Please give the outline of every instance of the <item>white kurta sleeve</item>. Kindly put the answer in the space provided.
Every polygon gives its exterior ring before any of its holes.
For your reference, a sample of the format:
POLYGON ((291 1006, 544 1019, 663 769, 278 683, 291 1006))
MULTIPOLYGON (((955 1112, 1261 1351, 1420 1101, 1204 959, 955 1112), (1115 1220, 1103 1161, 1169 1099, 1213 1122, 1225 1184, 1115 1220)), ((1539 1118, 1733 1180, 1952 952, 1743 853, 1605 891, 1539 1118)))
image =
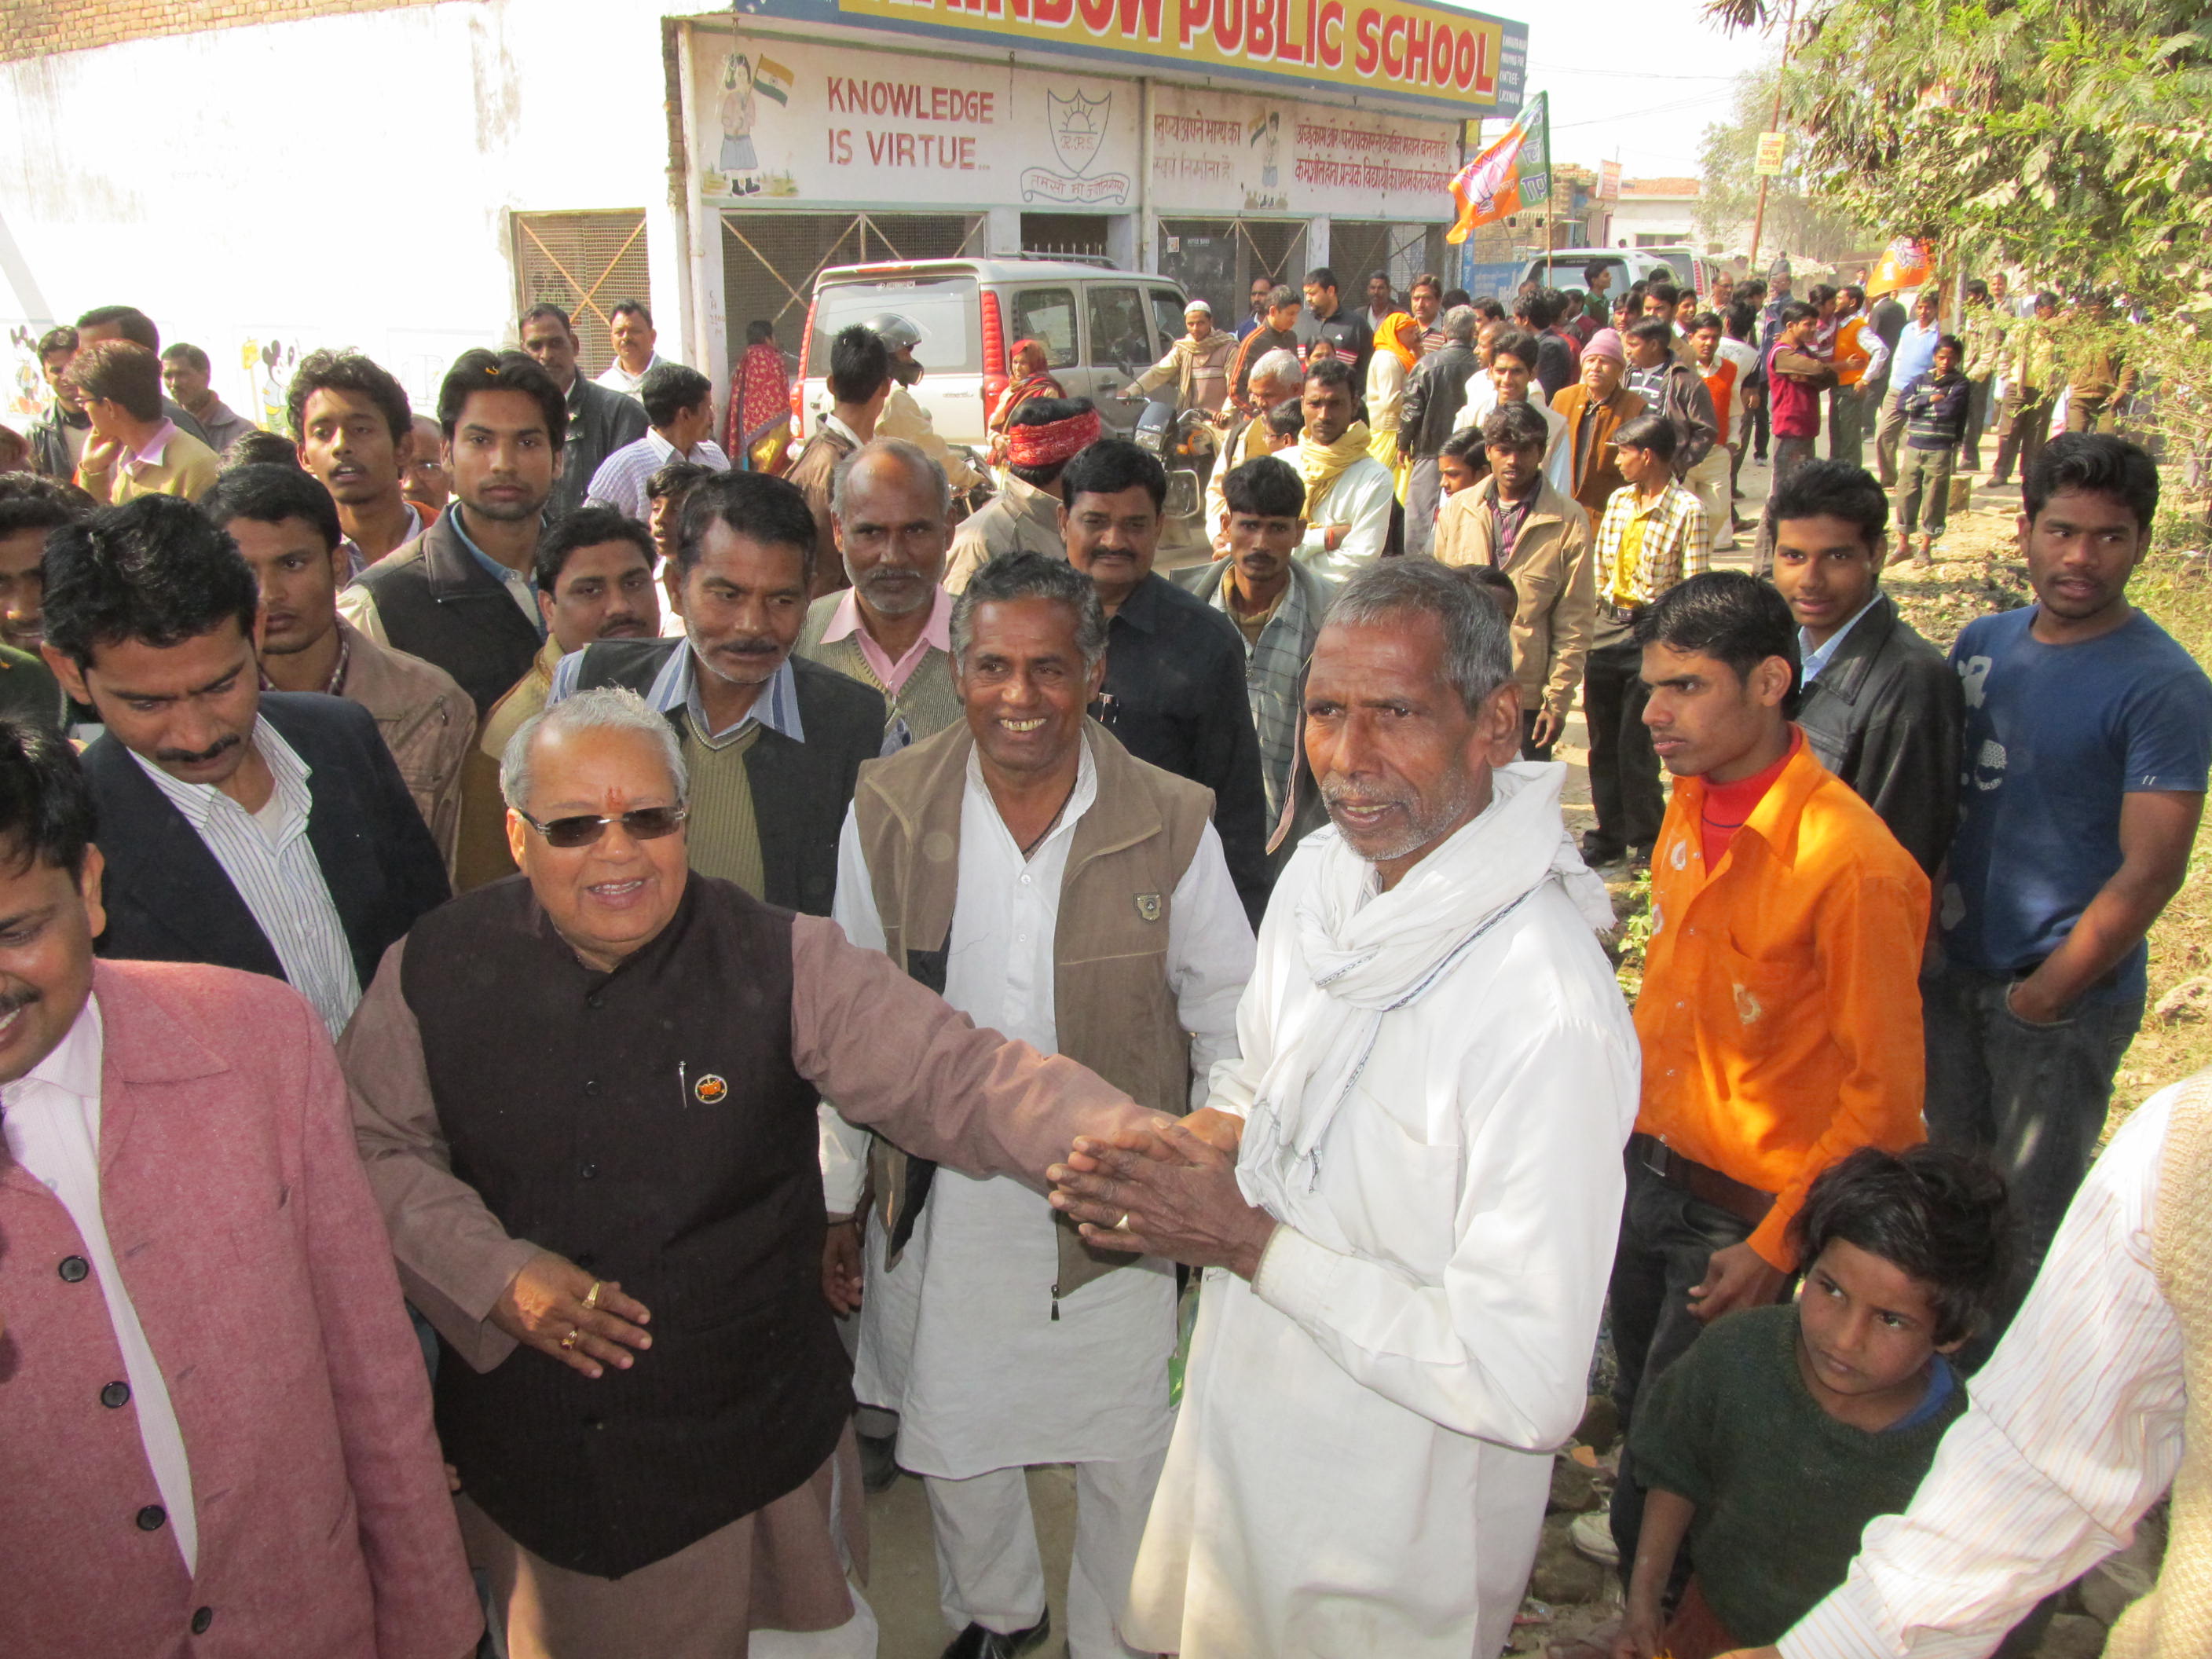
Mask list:
POLYGON ((1620 1151, 1638 1097, 1637 1052, 1619 1030, 1568 1018, 1538 1032, 1504 1032, 1470 1051, 1458 1080, 1468 1133, 1454 1224, 1455 1244, 1437 1285, 1418 1281, 1396 1265, 1333 1250, 1286 1225, 1278 1226, 1252 1289, 1296 1323, 1355 1382, 1448 1429, 1522 1450, 1551 1450, 1571 1435, 1586 1405, 1587 1371, 1618 1230, 1625 1177, 1620 1151))
MULTIPOLYGON (((868 1168, 869 1133, 848 1123, 826 1098, 817 1107, 819 1152, 826 1214, 846 1217, 858 1209, 864 1191, 868 1168)), ((883 950, 885 938, 874 899, 872 883, 860 845, 856 817, 849 805, 840 836, 837 879, 831 915, 852 944, 866 949, 883 950)))
POLYGON ((1191 1110, 1207 1105, 1211 1075, 1218 1062, 1236 1060, 1239 1051, 1237 1028, 1237 1006, 1255 967, 1254 934, 1227 870, 1222 845, 1212 823, 1206 824, 1196 851, 1172 895, 1166 969, 1182 1026, 1191 1039, 1191 1110))
POLYGON ((1969 1412, 1949 1430, 1908 1510, 1870 1522, 1845 1583, 1812 1609, 1778 1644, 1786 1659, 1853 1659, 1873 1653, 1921 1659, 1971 1659, 1987 1654, 2034 1604, 2128 1541, 2141 1515, 2171 1483, 2183 1450, 2185 1405, 2182 1332, 2151 1268, 2152 1218, 2173 1091, 2140 1108, 2094 1166, 2068 1212, 2028 1298, 1990 1362, 1974 1379, 1969 1412))

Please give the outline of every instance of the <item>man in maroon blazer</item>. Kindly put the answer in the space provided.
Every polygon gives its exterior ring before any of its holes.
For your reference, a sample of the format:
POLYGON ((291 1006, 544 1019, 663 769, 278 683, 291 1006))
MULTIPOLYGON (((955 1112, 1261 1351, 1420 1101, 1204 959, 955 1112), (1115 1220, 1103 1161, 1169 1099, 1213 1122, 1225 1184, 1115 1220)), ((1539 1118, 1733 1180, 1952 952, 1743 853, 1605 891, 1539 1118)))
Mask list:
POLYGON ((325 1659, 463 1659, 482 1626, 431 1425, 428 1384, 350 1133, 346 1093, 321 1019, 281 981, 208 965, 95 962, 91 941, 104 924, 91 793, 69 744, 28 726, 0 721, 0 1568, 6 1578, 0 1643, 12 1659, 202 1654, 295 1654, 325 1659))

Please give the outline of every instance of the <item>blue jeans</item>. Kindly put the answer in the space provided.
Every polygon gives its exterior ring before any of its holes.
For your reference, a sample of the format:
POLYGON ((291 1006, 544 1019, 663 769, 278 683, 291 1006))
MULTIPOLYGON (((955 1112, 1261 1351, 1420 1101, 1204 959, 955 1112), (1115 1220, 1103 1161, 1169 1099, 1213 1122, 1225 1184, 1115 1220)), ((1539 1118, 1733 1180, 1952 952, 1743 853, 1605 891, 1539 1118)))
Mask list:
POLYGON ((1927 1071, 1926 1121, 1932 1141, 1986 1152, 2007 1179, 2016 1228, 2014 1270, 1991 1329, 1970 1344, 1964 1357, 1971 1366, 1987 1356, 2024 1299, 2061 1221, 2087 1170, 2103 1127, 2117 1066, 2142 1023, 2142 995, 2099 1000, 2081 999, 2057 1023, 2034 1025, 2013 1014, 2004 1000, 2015 978, 1948 963, 1921 981, 1927 1071))

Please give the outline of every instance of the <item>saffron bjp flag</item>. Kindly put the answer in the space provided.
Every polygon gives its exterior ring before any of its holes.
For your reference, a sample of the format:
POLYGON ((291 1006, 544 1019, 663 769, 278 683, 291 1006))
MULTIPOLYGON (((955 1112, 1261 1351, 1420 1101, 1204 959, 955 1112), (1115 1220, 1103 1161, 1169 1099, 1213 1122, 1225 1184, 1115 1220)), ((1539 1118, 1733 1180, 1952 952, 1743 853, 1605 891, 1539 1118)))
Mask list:
POLYGON ((1452 179, 1449 186, 1459 216, 1446 234, 1446 240, 1455 245, 1465 242, 1475 228, 1543 204, 1547 209, 1551 194, 1549 164, 1548 94, 1539 94, 1522 111, 1506 134, 1469 161, 1452 179))
POLYGON ((1866 288, 1869 299, 1925 284, 1932 276, 1932 252, 1928 245, 1911 237, 1899 237, 1893 240, 1884 251, 1866 288))

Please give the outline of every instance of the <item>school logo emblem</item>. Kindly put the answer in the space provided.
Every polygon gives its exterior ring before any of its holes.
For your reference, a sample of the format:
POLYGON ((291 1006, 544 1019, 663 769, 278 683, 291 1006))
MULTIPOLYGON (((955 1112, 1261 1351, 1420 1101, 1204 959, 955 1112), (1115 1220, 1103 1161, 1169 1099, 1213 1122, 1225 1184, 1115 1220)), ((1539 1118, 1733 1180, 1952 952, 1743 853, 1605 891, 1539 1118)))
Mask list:
POLYGON ((728 1092, 728 1085, 725 1079, 719 1074, 708 1073, 702 1076, 695 1085, 693 1092, 699 1102, 705 1104, 715 1104, 725 1099, 728 1092))
POLYGON ((1141 919, 1147 922, 1157 922, 1164 913, 1161 896, 1156 892, 1134 896, 1135 908, 1141 919))
POLYGON ((1067 96, 1046 89, 1047 130, 1057 169, 1033 166, 1021 174, 1022 199, 1091 206, 1122 204, 1129 199, 1133 181, 1128 174, 1114 171, 1091 176, 1090 170, 1102 155, 1112 129, 1109 120, 1113 94, 1093 97, 1077 88, 1067 96))

